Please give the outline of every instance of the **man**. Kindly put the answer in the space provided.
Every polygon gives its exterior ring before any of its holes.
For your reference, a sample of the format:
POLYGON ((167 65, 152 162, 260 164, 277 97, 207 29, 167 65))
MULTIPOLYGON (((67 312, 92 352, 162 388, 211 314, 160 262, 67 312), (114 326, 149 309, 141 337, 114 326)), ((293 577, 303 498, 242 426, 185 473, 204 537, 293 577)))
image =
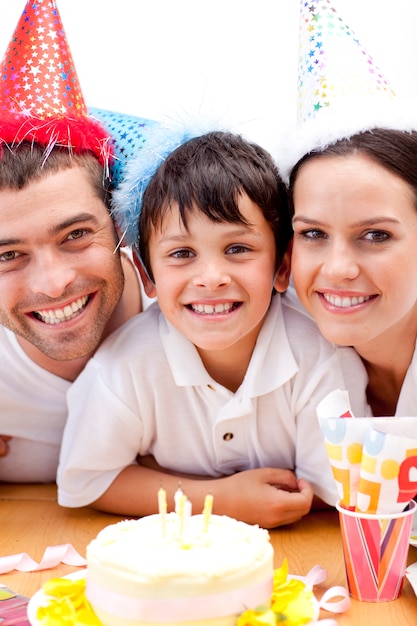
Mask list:
POLYGON ((3 59, 0 92, 0 340, 2 357, 0 365, 0 481, 55 481, 61 437, 66 418, 66 392, 102 340, 142 308, 140 287, 135 270, 128 257, 119 251, 118 240, 109 210, 110 186, 109 168, 114 154, 113 138, 96 119, 88 115, 65 34, 55 3, 41 0, 27 4, 3 59), (41 25, 49 23, 47 34, 41 25))
POLYGON ((103 338, 141 309, 141 294, 136 274, 128 257, 117 252, 117 236, 108 209, 108 192, 102 184, 102 166, 91 154, 71 155, 66 148, 55 147, 46 160, 42 160, 44 147, 26 142, 21 144, 12 151, 4 150, 0 165, 0 324, 0 342, 3 357, 0 364, 1 432, 13 437, 8 443, 9 453, 0 460, 0 479, 10 481, 54 481, 62 432, 66 417, 66 392, 70 384, 78 375, 103 338))

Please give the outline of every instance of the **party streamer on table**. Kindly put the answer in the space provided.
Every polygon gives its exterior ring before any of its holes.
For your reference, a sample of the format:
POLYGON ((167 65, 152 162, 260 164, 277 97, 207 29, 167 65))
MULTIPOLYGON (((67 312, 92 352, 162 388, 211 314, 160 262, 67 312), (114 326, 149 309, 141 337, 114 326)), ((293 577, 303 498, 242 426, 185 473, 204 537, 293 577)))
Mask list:
POLYGON ((0 574, 4 574, 16 570, 23 572, 28 572, 39 571, 56 567, 61 563, 72 566, 81 567, 86 565, 86 560, 77 551, 72 544, 63 544, 54 546, 48 546, 45 550, 41 560, 39 563, 34 560, 26 553, 21 553, 13 555, 0 557, 0 574))

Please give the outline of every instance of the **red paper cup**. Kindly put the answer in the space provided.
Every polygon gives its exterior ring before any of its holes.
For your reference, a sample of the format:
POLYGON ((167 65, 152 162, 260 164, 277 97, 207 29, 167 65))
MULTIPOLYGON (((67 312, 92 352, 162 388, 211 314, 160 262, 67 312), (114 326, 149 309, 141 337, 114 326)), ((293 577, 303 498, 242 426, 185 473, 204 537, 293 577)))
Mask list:
POLYGON ((363 601, 373 602, 390 601, 395 599, 400 595, 403 583, 407 560, 413 515, 417 505, 415 501, 410 501, 406 511, 393 514, 364 514, 348 510, 340 506, 340 502, 336 505, 339 515, 347 581, 350 594, 353 598, 363 601))

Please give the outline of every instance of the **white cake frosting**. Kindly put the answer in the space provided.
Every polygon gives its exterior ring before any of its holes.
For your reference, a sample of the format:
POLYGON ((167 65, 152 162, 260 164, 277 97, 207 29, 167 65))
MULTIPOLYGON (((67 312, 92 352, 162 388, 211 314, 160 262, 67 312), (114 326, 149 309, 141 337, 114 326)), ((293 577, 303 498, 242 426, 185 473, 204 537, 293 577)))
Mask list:
POLYGON ((195 515, 181 522, 176 514, 172 513, 165 516, 153 515, 137 520, 126 520, 104 528, 87 547, 87 597, 104 626, 153 626, 161 624, 185 624, 189 626, 233 626, 237 615, 246 609, 269 604, 272 589, 273 569, 273 551, 267 531, 224 516, 211 515, 208 524, 202 515, 195 515))

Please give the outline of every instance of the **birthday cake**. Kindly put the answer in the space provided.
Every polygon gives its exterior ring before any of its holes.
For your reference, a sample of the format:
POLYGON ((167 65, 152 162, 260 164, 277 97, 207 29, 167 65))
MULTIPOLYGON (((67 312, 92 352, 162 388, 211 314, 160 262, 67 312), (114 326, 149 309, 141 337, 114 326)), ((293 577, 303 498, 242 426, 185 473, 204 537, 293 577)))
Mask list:
POLYGON ((234 626, 237 615, 247 609, 269 604, 273 585, 273 551, 267 531, 224 516, 212 515, 208 518, 203 515, 192 515, 184 523, 175 512, 164 515, 152 515, 136 520, 125 520, 104 528, 87 547, 87 571, 86 596, 103 626, 155 626, 169 623, 190 626, 234 626))

